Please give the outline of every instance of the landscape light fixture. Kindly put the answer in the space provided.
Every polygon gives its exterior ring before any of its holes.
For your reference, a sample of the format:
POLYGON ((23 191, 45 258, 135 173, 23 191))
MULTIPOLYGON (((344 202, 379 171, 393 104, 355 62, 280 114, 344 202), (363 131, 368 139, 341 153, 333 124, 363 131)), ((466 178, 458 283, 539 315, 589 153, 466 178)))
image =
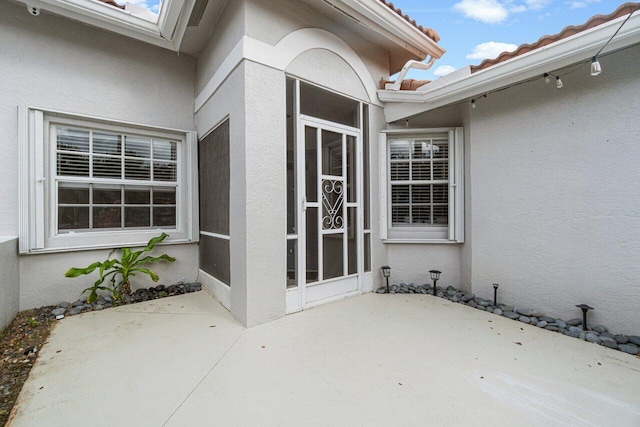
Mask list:
POLYGON ((576 307, 581 309, 583 313, 583 331, 586 332, 587 332, 587 314, 588 310, 593 309, 593 307, 591 307, 585 304, 579 304, 581 305, 576 305, 576 307))
POLYGON ((543 77, 545 78, 545 83, 548 84, 549 84, 551 80, 550 78, 550 74, 548 73, 544 73, 543 77))
POLYGON ((436 270, 431 270, 429 271, 431 279, 433 282, 433 295, 436 296, 436 284, 439 279, 441 272, 442 271, 436 270))
POLYGON ((389 284, 389 280, 391 267, 387 266, 386 266, 381 267, 381 268, 383 276, 386 278, 386 293, 390 293, 389 284))
POLYGON ((494 283, 493 282, 494 296, 494 306, 498 307, 497 306, 497 292, 499 285, 500 284, 494 283))
POLYGON ((556 79, 556 85, 557 89, 561 89, 563 87, 563 83, 561 79, 560 80, 560 76, 557 76, 556 79))

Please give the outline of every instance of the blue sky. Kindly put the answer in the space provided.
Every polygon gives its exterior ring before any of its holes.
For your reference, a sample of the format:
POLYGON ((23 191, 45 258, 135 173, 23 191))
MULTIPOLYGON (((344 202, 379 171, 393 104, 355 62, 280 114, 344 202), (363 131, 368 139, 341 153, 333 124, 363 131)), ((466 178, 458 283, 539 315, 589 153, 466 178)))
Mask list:
POLYGON ((410 71, 409 78, 433 80, 446 73, 466 65, 478 64, 485 58, 493 58, 505 50, 513 50, 519 44, 536 42, 543 35, 556 34, 568 25, 578 25, 584 23, 592 16, 598 14, 609 14, 624 2, 620 0, 459 0, 393 0, 393 4, 423 26, 432 28, 437 31, 441 38, 439 45, 448 52, 436 62, 430 71, 410 71))

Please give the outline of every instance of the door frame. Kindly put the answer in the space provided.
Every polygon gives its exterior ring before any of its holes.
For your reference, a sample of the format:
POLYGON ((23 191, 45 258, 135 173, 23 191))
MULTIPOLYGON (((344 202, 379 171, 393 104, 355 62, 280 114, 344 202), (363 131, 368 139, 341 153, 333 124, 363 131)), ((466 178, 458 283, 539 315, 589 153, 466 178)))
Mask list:
MULTIPOLYGON (((296 286, 286 290, 286 312, 290 313, 300 311, 330 301, 362 293, 364 266, 364 230, 363 185, 363 154, 362 105, 360 103, 360 128, 353 127, 305 115, 297 114, 295 131, 296 187, 296 212, 297 263, 296 286), (321 193, 318 193, 318 202, 306 202, 306 149, 305 130, 306 126, 354 137, 355 141, 355 176, 356 202, 348 202, 345 194, 344 207, 356 207, 356 273, 325 280, 320 280, 311 284, 306 284, 306 207, 314 207, 322 211, 321 193), (347 288, 353 289, 345 292, 339 292, 341 283, 347 288), (327 292, 328 296, 322 297, 321 286, 327 292), (309 294, 320 294, 313 297, 309 294)), ((317 179, 322 183, 322 140, 318 141, 320 149, 317 153, 317 179)), ((318 257, 318 267, 322 262, 322 254, 319 250, 318 257)), ((321 228, 323 223, 319 222, 318 237, 322 236, 321 228)), ((348 233, 348 227, 345 223, 344 232, 348 233)), ((343 155, 343 162, 346 162, 346 151, 343 155)), ((348 251, 344 256, 348 259, 348 251)), ((347 270, 349 265, 344 265, 347 270)), ((343 163, 343 169, 347 164, 343 163)))

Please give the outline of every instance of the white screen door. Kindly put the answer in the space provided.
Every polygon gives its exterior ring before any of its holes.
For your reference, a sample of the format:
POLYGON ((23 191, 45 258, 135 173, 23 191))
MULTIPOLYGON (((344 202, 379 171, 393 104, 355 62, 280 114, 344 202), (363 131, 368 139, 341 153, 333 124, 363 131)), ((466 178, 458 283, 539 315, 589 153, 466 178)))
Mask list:
POLYGON ((363 232, 362 221, 362 141, 359 129, 301 115, 298 122, 296 190, 298 202, 298 263, 297 288, 288 290, 286 311, 291 312, 359 292, 361 288, 360 275, 363 270, 362 251, 363 232))

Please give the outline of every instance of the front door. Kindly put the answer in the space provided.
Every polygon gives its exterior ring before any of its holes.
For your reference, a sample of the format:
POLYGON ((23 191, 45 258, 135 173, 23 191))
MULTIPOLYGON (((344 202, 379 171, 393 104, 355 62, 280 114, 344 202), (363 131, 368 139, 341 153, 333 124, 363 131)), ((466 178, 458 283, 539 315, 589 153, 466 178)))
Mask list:
POLYGON ((301 116, 298 121, 297 144, 296 190, 298 201, 298 271, 296 287, 288 291, 287 302, 287 312, 294 312, 330 300, 356 293, 361 289, 359 273, 363 271, 362 258, 362 243, 363 239, 362 224, 362 137, 359 129, 314 118, 301 116))

